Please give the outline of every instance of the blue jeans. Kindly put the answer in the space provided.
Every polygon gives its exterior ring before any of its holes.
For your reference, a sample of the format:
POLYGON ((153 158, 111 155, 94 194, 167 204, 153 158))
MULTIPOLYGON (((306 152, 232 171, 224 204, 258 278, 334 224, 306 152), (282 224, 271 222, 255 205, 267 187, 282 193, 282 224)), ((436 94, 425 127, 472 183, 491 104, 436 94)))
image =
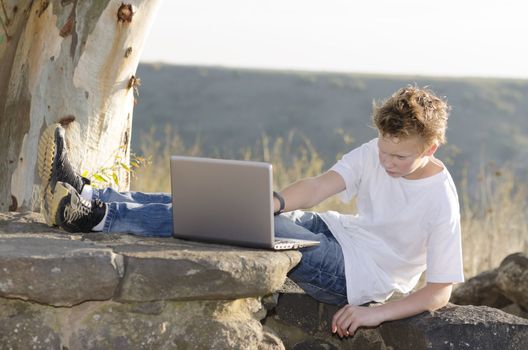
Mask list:
POLYGON ((275 236, 285 238, 315 240, 321 242, 318 246, 301 248, 302 257, 300 263, 290 271, 288 276, 300 286, 307 294, 324 303, 343 305, 347 303, 346 280, 345 276, 344 259, 341 247, 322 219, 317 213, 296 211, 287 215, 282 215, 275 217, 275 236))
POLYGON ((118 192, 110 188, 100 189, 93 188, 93 199, 99 199, 107 204, 108 212, 103 232, 128 233, 141 236, 160 237, 171 237, 173 228, 172 219, 172 199, 170 194, 164 193, 120 192, 118 192))

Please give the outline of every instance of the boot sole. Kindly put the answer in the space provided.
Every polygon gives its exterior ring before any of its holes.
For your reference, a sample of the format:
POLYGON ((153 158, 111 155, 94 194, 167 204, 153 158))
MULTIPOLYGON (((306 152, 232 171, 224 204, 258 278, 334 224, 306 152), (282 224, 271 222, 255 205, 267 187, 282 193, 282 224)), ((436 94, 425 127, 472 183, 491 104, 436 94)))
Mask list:
POLYGON ((71 185, 70 187, 66 184, 61 182, 57 182, 56 186, 51 199, 48 203, 49 203, 49 217, 54 221, 54 225, 58 225, 60 220, 59 215, 59 208, 61 203, 63 199, 71 194, 71 185))
POLYGON ((52 170, 56 152, 55 141, 55 134, 58 127, 61 125, 57 123, 50 126, 46 129, 42 135, 39 143, 38 164, 38 172, 42 182, 43 187, 47 187, 50 182, 52 174, 52 170))
POLYGON ((50 226, 55 226, 56 224, 55 216, 53 211, 50 204, 50 200, 53 201, 54 194, 49 186, 52 174, 52 170, 56 152, 55 141, 55 133, 60 124, 57 123, 50 126, 45 130, 41 137, 39 142, 37 166, 39 176, 41 180, 41 212, 43 213, 46 223, 50 226))

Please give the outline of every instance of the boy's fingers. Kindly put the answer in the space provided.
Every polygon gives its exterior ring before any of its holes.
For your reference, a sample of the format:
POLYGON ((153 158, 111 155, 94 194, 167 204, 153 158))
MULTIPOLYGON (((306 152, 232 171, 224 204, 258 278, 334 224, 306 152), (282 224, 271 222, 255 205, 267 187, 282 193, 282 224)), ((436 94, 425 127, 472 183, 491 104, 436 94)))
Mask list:
POLYGON ((345 318, 343 314, 336 320, 336 324, 338 331, 339 335, 342 337, 345 335, 347 327, 346 328, 345 322, 344 324, 345 318))
POLYGON ((336 323, 337 326, 341 337, 345 336, 349 336, 347 330, 350 325, 352 322, 354 317, 353 312, 353 308, 349 307, 337 318, 336 323))
POLYGON ((338 327, 337 328, 338 320, 345 311, 346 310, 346 306, 337 311, 334 315, 332 319, 332 332, 334 333, 337 331, 338 327))
POLYGON ((356 322, 353 322, 348 329, 347 332, 348 333, 353 336, 356 333, 358 326, 357 320, 356 322))
POLYGON ((347 318, 344 319, 342 323, 342 327, 343 331, 346 336, 353 335, 353 331, 351 334, 350 329, 350 327, 353 325, 354 321, 354 316, 353 314, 349 314, 347 318))

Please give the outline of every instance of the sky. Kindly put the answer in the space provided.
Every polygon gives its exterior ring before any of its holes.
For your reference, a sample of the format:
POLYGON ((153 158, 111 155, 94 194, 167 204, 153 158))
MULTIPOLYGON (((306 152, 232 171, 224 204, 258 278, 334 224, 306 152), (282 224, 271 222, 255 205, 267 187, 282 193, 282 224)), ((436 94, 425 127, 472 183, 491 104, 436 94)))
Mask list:
POLYGON ((142 53, 141 62, 160 62, 178 64, 271 69, 421 75, 465 77, 469 76, 519 78, 528 79, 528 1, 524 0, 359 0, 163 0, 142 53))

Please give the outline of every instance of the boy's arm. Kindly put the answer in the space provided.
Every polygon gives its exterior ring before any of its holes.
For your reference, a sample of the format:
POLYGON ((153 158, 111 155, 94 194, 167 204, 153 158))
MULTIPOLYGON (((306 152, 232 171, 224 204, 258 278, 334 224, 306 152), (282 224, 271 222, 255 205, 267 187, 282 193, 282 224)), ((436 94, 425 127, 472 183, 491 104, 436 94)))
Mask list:
MULTIPOLYGON (((345 190, 345 183, 341 175, 334 171, 328 171, 316 177, 302 179, 288 186, 280 192, 284 199, 285 205, 284 211, 292 211, 298 209, 304 209, 313 207, 329 197, 345 190)), ((278 210, 280 206, 278 199, 274 197, 274 211, 278 210)))
POLYGON ((332 333, 338 333, 341 337, 352 335, 356 332, 357 328, 362 326, 373 327, 377 326, 382 322, 410 317, 425 311, 434 311, 446 305, 450 299, 452 288, 452 283, 428 283, 426 286, 411 294, 401 299, 377 306, 371 307, 365 307, 350 305, 346 305, 335 314, 332 321, 332 333))

